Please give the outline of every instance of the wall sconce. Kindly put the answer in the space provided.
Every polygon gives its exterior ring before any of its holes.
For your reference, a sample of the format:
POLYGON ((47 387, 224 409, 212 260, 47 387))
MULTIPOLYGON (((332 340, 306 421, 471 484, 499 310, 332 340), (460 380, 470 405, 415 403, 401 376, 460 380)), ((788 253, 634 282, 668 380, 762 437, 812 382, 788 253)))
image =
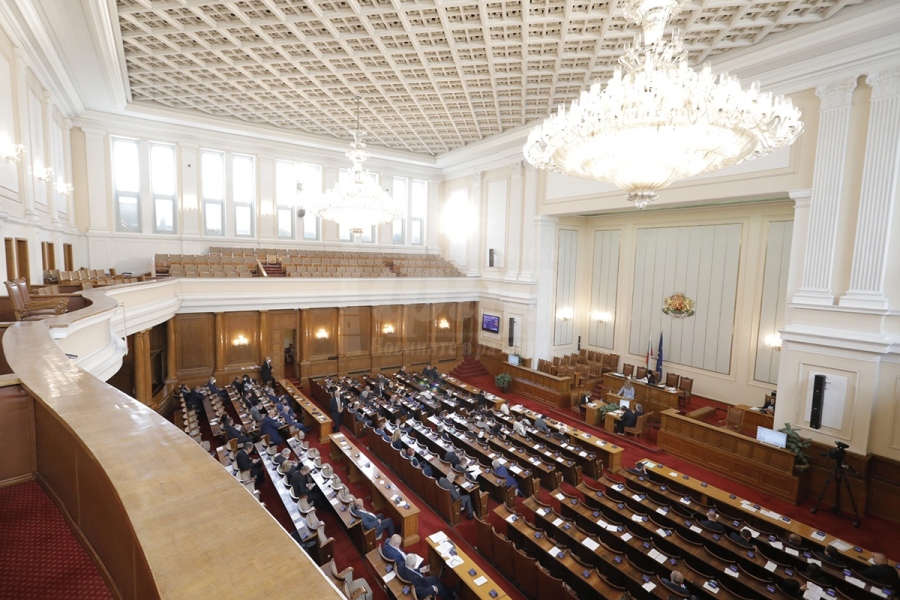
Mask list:
POLYGON ((595 311, 591 313, 591 320, 598 321, 603 323, 607 323, 612 321, 612 315, 607 312, 595 311))
POLYGON ((324 339, 328 339, 329 335, 329 333, 323 328, 319 328, 315 333, 315 338, 318 339, 322 340, 324 339))
POLYGON ((779 351, 782 349, 782 340, 779 334, 775 333, 766 336, 765 343, 774 350, 779 351))
POLYGON ((381 331, 385 334, 392 334, 396 331, 393 325, 389 323, 385 323, 381 331))
POLYGON ((438 323, 438 327, 439 329, 443 329, 445 330, 450 328, 450 326, 449 321, 445 318, 441 318, 438 323))
POLYGON ((62 181, 57 183, 57 193, 67 196, 71 194, 74 189, 73 184, 62 181))
POLYGON ((233 339, 233 346, 247 346, 249 343, 249 339, 242 335, 239 335, 233 339))
POLYGON ((557 318, 566 321, 573 319, 574 315, 574 310, 571 308, 562 308, 557 311, 557 318))
POLYGON ((26 152, 24 145, 20 144, 12 145, 14 144, 10 144, 1 150, 0 151, 0 157, 1 157, 10 162, 19 162, 21 158, 26 152))
POLYGON ((52 168, 48 167, 47 168, 37 172, 37 176, 39 180, 43 183, 47 183, 53 178, 54 172, 52 168))

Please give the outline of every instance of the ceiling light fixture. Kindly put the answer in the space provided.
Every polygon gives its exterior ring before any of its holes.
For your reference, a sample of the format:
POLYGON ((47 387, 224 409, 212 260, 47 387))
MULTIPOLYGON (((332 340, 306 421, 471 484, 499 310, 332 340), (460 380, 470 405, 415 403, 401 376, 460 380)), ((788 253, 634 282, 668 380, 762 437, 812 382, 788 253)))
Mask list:
POLYGON ((27 152, 23 144, 10 144, 1 150, 0 151, 0 156, 7 161, 16 163, 20 161, 21 157, 27 152))
POLYGON ((688 0, 623 0, 625 16, 644 29, 626 49, 605 89, 597 81, 567 108, 560 106, 557 113, 532 130, 522 152, 533 166, 585 178, 609 182, 628 192, 627 199, 640 209, 658 197, 658 191, 678 180, 728 167, 792 144, 802 131, 801 113, 788 99, 760 91, 758 81, 743 91, 738 78, 723 73, 715 77, 708 62, 699 73, 688 66, 686 52, 677 30, 669 42, 662 39, 666 23, 688 0))
POLYGON ((405 210, 394 202, 393 198, 380 188, 368 171, 362 168, 362 164, 370 155, 362 141, 359 125, 360 103, 361 98, 356 95, 356 129, 350 151, 344 154, 353 164, 346 177, 340 179, 333 188, 320 196, 304 199, 305 208, 324 219, 334 221, 349 229, 355 237, 376 225, 406 218, 405 210))

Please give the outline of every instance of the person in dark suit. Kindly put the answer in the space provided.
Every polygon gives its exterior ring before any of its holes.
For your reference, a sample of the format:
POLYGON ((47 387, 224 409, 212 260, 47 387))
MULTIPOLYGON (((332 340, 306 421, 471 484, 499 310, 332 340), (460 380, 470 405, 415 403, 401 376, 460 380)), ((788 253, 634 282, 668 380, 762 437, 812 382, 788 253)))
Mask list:
POLYGON ((275 417, 275 412, 273 409, 264 417, 260 425, 260 436, 268 435, 271 444, 280 445, 284 443, 284 441, 280 435, 279 430, 282 425, 275 417))
POLYGON ((391 437, 391 445, 393 449, 399 450, 403 450, 402 433, 399 428, 395 428, 393 433, 391 437))
POLYGON ((673 570, 668 578, 661 578, 661 581, 665 587, 680 594, 686 594, 690 592, 684 584, 684 576, 679 570, 673 570))
POLYGON ((443 460, 451 465, 451 467, 457 467, 459 464, 459 457, 452 448, 445 455, 443 460))
POLYGON ((395 525, 391 518, 386 518, 381 514, 377 514, 367 511, 364 506, 362 498, 356 498, 351 508, 351 514, 361 519, 364 529, 368 530, 374 528, 376 532, 376 540, 381 539, 384 531, 387 531, 389 536, 395 535, 395 525))
POLYGON ((802 590, 800 582, 792 578, 785 578, 779 586, 783 592, 792 598, 802 598, 802 590))
POLYGON ((253 448, 252 442, 246 442, 237 453, 236 458, 237 467, 239 471, 248 471, 255 478, 256 485, 260 485, 264 480, 264 469, 261 463, 260 459, 251 459, 249 455, 253 448))
POLYGON ((720 534, 726 532, 726 527, 717 521, 718 515, 714 509, 710 508, 707 513, 706 518, 698 521, 698 524, 702 527, 710 531, 720 534))
POLYGON ((730 539, 737 544, 745 548, 751 549, 755 547, 751 533, 749 529, 743 528, 740 533, 732 532, 728 534, 729 539, 730 539))
POLYGON ((401 535, 395 534, 389 537, 384 543, 382 549, 382 554, 388 559, 398 564, 405 564, 407 554, 400 549, 402 542, 401 535))
POLYGON ((433 472, 430 464, 424 461, 420 461, 416 455, 414 449, 410 447, 406 451, 407 458, 411 461, 411 463, 414 467, 421 468, 424 475, 431 477, 433 476, 433 472))
POLYGON ((867 567, 858 573, 863 577, 879 584, 892 587, 896 590, 900 581, 898 581, 898 569, 888 563, 887 558, 883 553, 876 553, 872 555, 871 562, 872 566, 867 567))
POLYGON ((239 445, 253 441, 252 437, 246 435, 234 426, 231 418, 228 414, 223 414, 220 419, 220 422, 226 434, 226 439, 236 438, 239 445))
POLYGON ((334 432, 336 433, 340 431, 341 415, 344 407, 344 403, 341 397, 340 389, 334 392, 334 393, 330 401, 330 411, 333 422, 334 432))
POLYGON ((654 370, 648 370, 646 375, 647 379, 647 385, 657 385, 659 380, 658 373, 654 370))
POLYGON ((840 568, 846 567, 847 565, 839 550, 834 545, 828 545, 823 552, 815 552, 813 553, 816 557, 833 566, 840 568))
POLYGON ((506 483, 506 487, 514 488, 516 493, 519 494, 518 484, 515 478, 509 473, 508 469, 497 460, 495 459, 492 463, 492 470, 496 475, 505 479, 506 483))
POLYGON ((315 503, 321 499, 321 495, 318 490, 313 479, 310 474, 310 470, 308 466, 304 465, 301 469, 293 474, 289 481, 294 494, 299 498, 306 497, 309 503, 315 503))
POLYGON ((234 387, 238 394, 243 395, 244 393, 244 382, 240 377, 236 376, 231 385, 234 387))
POLYGON ((405 560, 401 562, 397 562, 397 573, 400 578, 413 584, 415 591, 417 597, 422 598, 436 594, 439 598, 446 599, 452 598, 455 594, 455 591, 448 588, 443 584, 437 576, 431 575, 423 575, 422 570, 415 568, 416 557, 411 554, 406 556, 405 560))
POLYGON ((203 396, 198 387, 196 387, 192 390, 186 385, 182 385, 181 391, 186 405, 189 409, 194 409, 198 411, 203 411, 203 396))
POLYGON ((630 407, 625 409, 621 419, 616 425, 616 433, 620 435, 624 435, 624 431, 625 427, 634 427, 637 421, 637 417, 630 407))
POLYGON ((228 394, 226 390, 221 389, 216 386, 216 379, 214 376, 210 376, 207 384, 207 388, 211 396, 219 396, 223 398, 227 398, 228 394))
POLYGON ((461 501, 461 507, 467 512, 467 518, 471 520, 474 518, 474 514, 472 502, 470 495, 466 494, 461 494, 455 483, 457 477, 454 473, 450 473, 445 477, 441 477, 438 481, 438 485, 444 489, 449 490, 452 502, 458 499, 461 501))
POLYGON ((550 433, 550 429, 547 423, 543 414, 540 414, 535 418, 534 423, 534 427, 539 431, 543 433, 550 433))
POLYGON ((275 381, 273 375, 273 369, 270 357, 266 357, 265 361, 264 361, 260 367, 260 374, 261 380, 264 385, 271 383, 271 385, 275 386, 275 381))

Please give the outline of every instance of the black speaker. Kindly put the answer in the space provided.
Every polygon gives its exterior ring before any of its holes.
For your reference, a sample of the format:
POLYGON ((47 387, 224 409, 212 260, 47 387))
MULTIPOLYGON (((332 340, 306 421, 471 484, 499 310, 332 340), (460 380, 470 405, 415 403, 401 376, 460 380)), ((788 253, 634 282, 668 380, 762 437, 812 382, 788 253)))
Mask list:
POLYGON ((493 248, 489 249, 489 267, 494 267, 495 265, 495 251, 493 248))
POLYGON ((817 374, 814 378, 811 413, 810 418, 810 427, 816 429, 820 429, 821 425, 826 379, 825 375, 817 374))
POLYGON ((509 324, 508 328, 509 332, 508 337, 508 347, 515 347, 515 318, 509 318, 509 324))
POLYGON ((577 342, 577 350, 580 351, 581 347, 581 337, 579 334, 577 342))

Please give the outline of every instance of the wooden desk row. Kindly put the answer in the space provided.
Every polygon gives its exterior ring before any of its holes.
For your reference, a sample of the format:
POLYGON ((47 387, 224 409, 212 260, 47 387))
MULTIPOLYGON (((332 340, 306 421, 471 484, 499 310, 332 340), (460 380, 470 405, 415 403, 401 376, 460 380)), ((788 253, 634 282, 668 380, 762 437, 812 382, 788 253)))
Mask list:
POLYGON ((507 593, 490 577, 481 571, 480 567, 470 558, 441 530, 426 538, 428 545, 428 559, 431 573, 439 576, 446 571, 452 571, 455 578, 459 580, 461 584, 460 596, 465 600, 502 600, 508 597, 507 593))
POLYGON ((318 430, 320 443, 326 443, 332 433, 333 427, 333 420, 327 415, 316 405, 312 402, 290 382, 283 378, 279 383, 286 393, 302 411, 304 424, 309 427, 315 426, 318 430))
POLYGON ((372 505, 375 511, 385 510, 402 529, 404 547, 419 542, 418 523, 419 508, 409 498, 404 496, 400 489, 378 469, 343 434, 331 434, 331 460, 344 460, 347 465, 351 483, 366 480, 370 483, 372 495, 372 505))

